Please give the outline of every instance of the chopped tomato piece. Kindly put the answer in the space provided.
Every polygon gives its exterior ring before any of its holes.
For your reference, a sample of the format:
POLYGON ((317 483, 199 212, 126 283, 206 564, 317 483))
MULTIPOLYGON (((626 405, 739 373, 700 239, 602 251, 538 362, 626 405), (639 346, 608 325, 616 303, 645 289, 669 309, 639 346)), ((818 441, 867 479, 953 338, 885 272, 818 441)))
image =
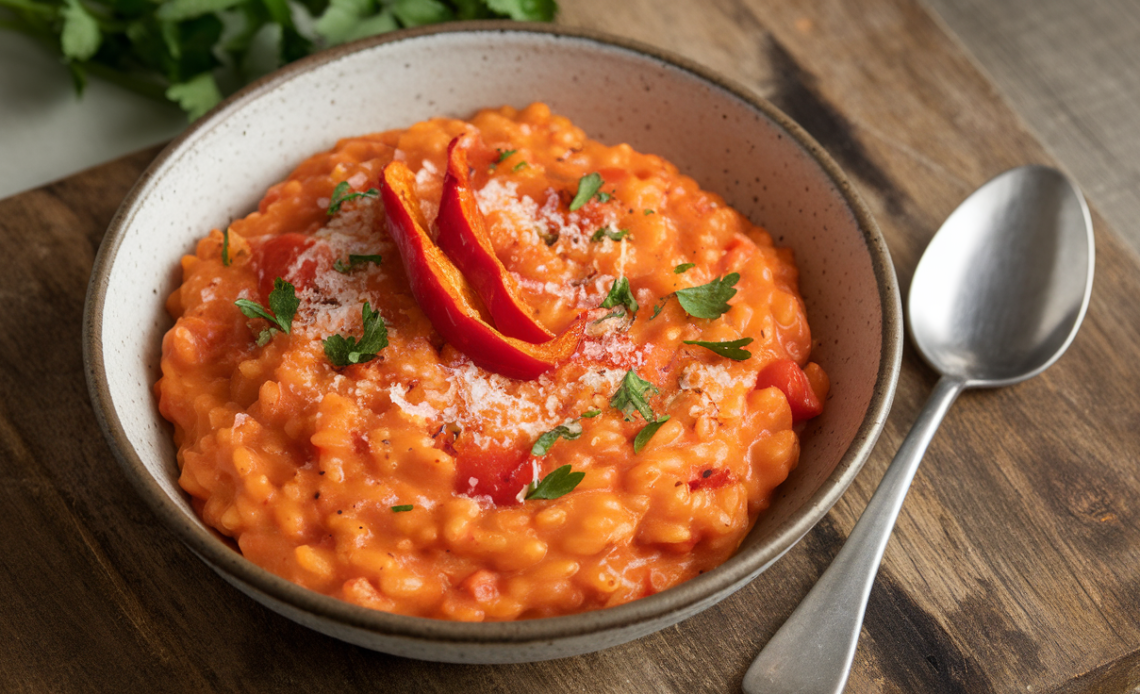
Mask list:
POLYGON ((268 298, 274 287, 274 280, 278 277, 291 283, 298 292, 305 288, 315 277, 317 269, 317 260, 308 259, 297 265, 298 258, 315 243, 312 239, 300 233, 286 233, 271 238, 256 246, 253 252, 252 261, 257 270, 260 299, 263 305, 268 305, 268 298))
POLYGON ((691 492, 694 492, 700 489, 715 489, 723 486, 733 481, 733 476, 730 470, 726 468, 714 469, 709 468, 704 470, 694 479, 689 481, 688 485, 691 492))
POLYGON ((795 423, 813 418, 822 413, 823 408, 821 400, 814 391, 808 378, 800 367, 793 360, 778 360, 766 366, 758 375, 756 385, 758 389, 776 387, 785 394, 795 423))
POLYGON ((457 445, 456 464, 456 482, 457 492, 471 496, 488 496, 498 506, 518 503, 517 495, 532 480, 533 474, 529 459, 529 450, 524 448, 481 448, 468 442, 457 445))

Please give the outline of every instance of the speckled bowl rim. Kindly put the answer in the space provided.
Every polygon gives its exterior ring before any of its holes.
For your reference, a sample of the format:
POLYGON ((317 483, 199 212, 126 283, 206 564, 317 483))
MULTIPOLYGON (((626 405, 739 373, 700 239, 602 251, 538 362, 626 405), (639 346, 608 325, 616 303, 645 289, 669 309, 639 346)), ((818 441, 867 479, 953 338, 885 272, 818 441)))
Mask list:
POLYGON ((868 209, 836 163, 810 135, 777 108, 749 90, 682 57, 642 43, 586 29, 507 21, 473 21, 398 31, 330 49, 291 64, 235 93, 173 140, 149 166, 121 204, 101 244, 92 270, 84 316, 84 366, 96 417, 121 466, 147 504, 190 549, 211 566, 272 598, 317 617, 369 632, 411 640, 479 645, 543 643, 659 621, 666 626, 669 614, 710 606, 717 596, 724 597, 773 563, 821 520, 850 485, 866 461, 886 421, 898 379, 902 354, 902 312, 900 295, 888 248, 868 209), (131 212, 152 179, 197 131, 214 127, 232 112, 301 73, 377 45, 409 41, 433 34, 519 32, 584 40, 637 53, 716 86, 760 111, 790 135, 823 169, 850 208, 863 235, 877 284, 882 316, 882 352, 875 386, 865 415, 848 449, 815 494, 762 542, 739 552, 718 568, 661 593, 615 607, 575 615, 508 622, 466 623, 392 614, 368 609, 302 588, 253 564, 191 520, 169 499, 132 446, 114 408, 107 382, 100 337, 109 276, 131 212))

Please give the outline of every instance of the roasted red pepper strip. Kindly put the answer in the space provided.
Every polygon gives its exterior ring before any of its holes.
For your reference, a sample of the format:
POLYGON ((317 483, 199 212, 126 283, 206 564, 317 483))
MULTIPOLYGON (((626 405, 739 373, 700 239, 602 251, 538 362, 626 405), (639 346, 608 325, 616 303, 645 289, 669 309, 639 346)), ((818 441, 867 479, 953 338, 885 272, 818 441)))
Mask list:
POLYGON ((399 250, 413 295, 435 328, 444 338, 481 368, 513 378, 526 380, 533 379, 570 357, 576 349, 586 325, 586 314, 582 314, 562 333, 548 342, 536 345, 503 335, 482 318, 478 298, 457 268, 431 239, 427 232, 427 224, 415 195, 415 177, 403 162, 395 161, 386 166, 381 175, 381 197, 386 213, 388 229, 399 250))
POLYGON ((823 407, 819 398, 812 389, 811 384, 801 368, 792 360, 778 360, 769 364, 758 374, 756 385, 758 389, 776 387, 784 393, 789 404, 794 422, 810 419, 822 413, 823 407))
POLYGON ((470 283, 489 311, 496 329, 505 335, 534 343, 546 342, 554 338, 553 334, 535 320, 530 310, 518 296, 518 285, 495 253, 487 232, 484 218, 478 207, 470 182, 467 150, 475 144, 476 135, 469 132, 455 138, 449 145, 448 169, 445 177, 437 221, 438 231, 436 242, 470 283))

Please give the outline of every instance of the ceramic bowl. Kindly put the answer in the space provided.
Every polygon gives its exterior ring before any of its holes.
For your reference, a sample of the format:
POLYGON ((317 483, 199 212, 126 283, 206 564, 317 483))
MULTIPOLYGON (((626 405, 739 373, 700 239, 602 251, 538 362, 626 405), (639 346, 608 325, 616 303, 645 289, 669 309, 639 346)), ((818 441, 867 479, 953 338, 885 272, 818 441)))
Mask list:
POLYGON ((724 599, 772 564, 826 514, 857 474, 882 428, 893 395, 901 357, 901 303, 888 251, 870 214, 836 164, 802 129, 766 101, 687 61, 646 46, 593 33, 534 25, 488 22, 400 32, 327 51, 291 65, 238 93, 192 126, 161 153, 126 198, 101 245, 90 285, 85 318, 85 354, 91 396, 109 442, 143 499, 188 547, 227 581, 270 608, 313 629, 368 648, 414 658, 454 662, 521 662, 575 655, 612 646, 672 625, 724 599), (338 138, 406 126, 436 115, 467 117, 480 108, 508 104, 519 107, 542 100, 598 140, 664 156, 796 251, 802 290, 818 346, 812 358, 824 365, 834 384, 826 412, 804 431, 801 461, 733 557, 718 568, 670 590, 622 606, 571 616, 502 623, 459 623, 376 612, 303 589, 246 561, 199 521, 180 487, 171 430, 158 413, 152 387, 158 377, 161 337, 171 324, 163 302, 179 281, 179 260, 205 233, 253 210, 264 191, 310 154, 331 147, 338 138))

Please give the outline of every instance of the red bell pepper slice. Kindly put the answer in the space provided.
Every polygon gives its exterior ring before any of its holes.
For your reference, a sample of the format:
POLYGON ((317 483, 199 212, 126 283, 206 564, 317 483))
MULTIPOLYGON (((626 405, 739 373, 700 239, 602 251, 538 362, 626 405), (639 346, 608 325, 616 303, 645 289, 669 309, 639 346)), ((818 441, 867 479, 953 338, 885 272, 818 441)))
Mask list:
POLYGON ((445 176, 437 221, 438 231, 436 242, 468 280, 489 311, 495 327, 505 335, 534 343, 546 342, 554 338, 553 334, 535 320, 528 307, 518 296, 518 284, 496 255, 488 234, 484 218, 478 207, 470 182, 467 150, 475 144, 476 136, 469 132, 452 139, 448 149, 448 168, 445 176))
POLYGON ((813 418, 822 413, 823 408, 822 403, 812 388, 809 380, 801 368, 793 360, 778 360, 769 364, 758 374, 756 385, 758 389, 776 387, 785 394, 792 413, 793 423, 813 418))
POLYGON ((415 176, 403 162, 395 161, 386 166, 381 175, 381 197, 386 213, 388 230, 400 253, 413 295, 435 328, 444 338, 482 368, 508 377, 525 380, 533 379, 569 358, 576 350, 586 325, 586 313, 582 314, 562 333, 546 343, 534 344, 503 335, 487 322, 478 298, 459 270, 428 235, 426 222, 415 194, 415 176))

